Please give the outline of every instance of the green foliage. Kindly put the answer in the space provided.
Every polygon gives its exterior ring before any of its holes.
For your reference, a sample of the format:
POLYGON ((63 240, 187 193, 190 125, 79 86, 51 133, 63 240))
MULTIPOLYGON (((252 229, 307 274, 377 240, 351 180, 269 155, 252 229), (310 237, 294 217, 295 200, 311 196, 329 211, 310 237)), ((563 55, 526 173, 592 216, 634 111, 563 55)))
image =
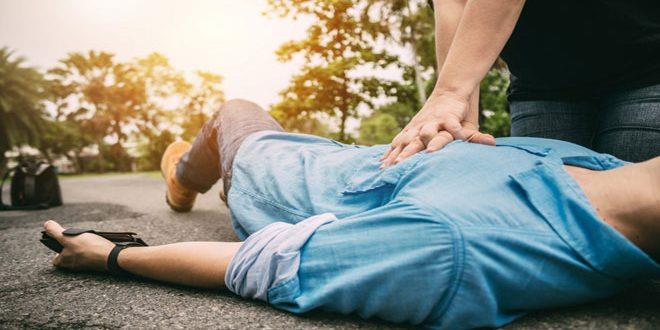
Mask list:
POLYGON ((53 84, 59 85, 58 89, 62 92, 61 98, 72 101, 60 103, 59 114, 80 125, 80 135, 95 142, 99 149, 98 160, 99 171, 104 171, 106 162, 114 170, 120 170, 115 165, 123 166, 124 161, 115 157, 125 158, 125 152, 120 151, 122 143, 127 141, 128 133, 127 128, 146 102, 147 94, 143 84, 133 67, 124 63, 117 63, 111 53, 90 51, 86 54, 78 53, 70 53, 67 57, 60 61, 58 66, 48 71, 53 84), (108 140, 113 141, 116 146, 112 148, 106 146, 108 140))
POLYGON ((298 129, 307 127, 302 123, 316 118, 316 114, 323 114, 338 120, 339 131, 336 135, 338 140, 348 142, 350 138, 346 131, 346 123, 348 119, 357 117, 357 110, 360 105, 371 106, 371 99, 388 91, 388 84, 369 77, 361 77, 353 72, 361 66, 384 67, 396 61, 395 57, 375 50, 359 16, 354 13, 359 3, 348 0, 325 1, 321 0, 268 0, 269 5, 273 13, 293 17, 302 15, 313 17, 314 21, 308 29, 305 39, 284 43, 276 53, 280 61, 290 61, 297 55, 303 59, 304 63, 299 73, 292 78, 289 86, 281 92, 282 100, 272 108, 278 118, 287 120, 280 121, 286 129, 298 129))
POLYGON ((44 156, 51 161, 58 156, 64 156, 70 161, 78 172, 84 172, 86 168, 80 156, 84 148, 92 144, 94 141, 81 133, 79 123, 68 119, 62 120, 49 120, 45 122, 43 136, 39 148, 44 156))
POLYGON ((362 120, 359 130, 359 134, 360 136, 358 142, 365 145, 383 144, 388 143, 396 136, 400 130, 400 127, 395 116, 387 113, 379 112, 367 118, 362 120))
POLYGON ((382 106, 377 109, 375 113, 382 113, 391 115, 396 121, 397 125, 400 131, 414 116, 419 108, 419 104, 415 102, 394 102, 382 106))
POLYGON ((161 158, 167 146, 176 140, 176 135, 168 130, 164 130, 159 134, 151 137, 147 142, 140 144, 140 154, 142 155, 139 159, 137 164, 138 170, 144 171, 159 170, 161 158))
MULTIPOLYGON (((422 106, 434 87, 436 66, 433 13, 424 1, 407 0, 387 0, 335 1, 313 0, 296 1, 290 0, 268 0, 272 10, 283 17, 309 16, 315 19, 303 40, 287 42, 276 52, 281 60, 287 61, 300 54, 305 61, 299 73, 293 77, 289 85, 281 94, 282 100, 272 108, 271 112, 288 130, 334 137, 346 142, 351 140, 343 124, 350 117, 356 118, 358 105, 373 109, 371 116, 362 119, 358 141, 366 144, 391 142, 387 138, 397 134, 422 106), (398 67, 402 73, 399 80, 391 81, 362 76, 358 79, 352 78, 361 65, 375 70, 392 66, 398 67), (318 112, 333 118, 340 118, 339 132, 328 131, 319 121, 318 112), (378 96, 394 97, 395 101, 374 109, 373 99, 378 96), (388 52, 393 48, 406 50, 413 55, 408 61, 388 52)), ((482 121, 482 130, 497 136, 507 136, 509 129, 506 91, 508 79, 503 62, 498 61, 491 72, 486 76, 481 85, 480 117, 482 121)))
POLYGON ((184 116, 187 119, 181 123, 183 129, 182 138, 189 141, 193 140, 203 125, 219 107, 224 101, 224 95, 221 89, 222 77, 219 75, 207 72, 199 71, 196 74, 196 81, 190 87, 185 95, 184 116))
MULTIPOLYGON (((64 156, 71 160, 79 171, 129 170, 136 161, 139 169, 158 169, 161 155, 168 144, 179 138, 192 140, 204 123, 224 101, 221 75, 200 71, 189 77, 172 66, 166 57, 156 53, 129 61, 118 61, 112 53, 95 51, 69 54, 47 73, 47 81, 34 69, 25 66, 22 58, 12 59, 11 53, 4 47, 0 52, 0 167, 4 151, 21 144, 29 144, 39 148, 48 159, 64 156), (98 156, 89 159, 89 150, 99 150, 98 156)), ((271 14, 287 17, 305 16, 313 18, 304 38, 285 43, 275 52, 279 60, 285 62, 301 58, 303 65, 281 92, 281 101, 272 107, 271 113, 287 130, 326 136, 348 143, 358 142, 364 144, 388 143, 410 120, 421 107, 435 85, 434 16, 423 0, 267 0, 271 14), (391 81, 370 74, 384 69, 398 69, 402 74, 391 81), (355 138, 347 130, 347 122, 352 119, 362 119, 355 138), (400 49, 413 56, 399 58, 400 49), (362 110, 370 110, 370 116, 360 118, 362 110), (385 99, 388 103, 378 106, 385 99)), ((502 63, 498 62, 481 83, 480 116, 482 130, 497 136, 509 135, 509 119, 506 92, 508 77, 502 63)))
POLYGON ((492 135, 496 137, 502 137, 509 136, 510 132, 510 119, 508 103, 506 94, 509 83, 508 72, 504 69, 492 68, 482 81, 480 87, 480 123, 481 131, 492 135))
POLYGON ((133 159, 137 156, 139 167, 146 169, 157 169, 162 153, 168 144, 176 139, 175 131, 180 131, 183 139, 193 139, 199 129, 225 99, 221 89, 222 76, 198 70, 192 80, 188 80, 182 73, 171 66, 167 58, 157 53, 133 61, 117 62, 111 53, 91 51, 85 54, 72 52, 56 67, 48 71, 51 80, 50 87, 55 113, 49 121, 47 139, 41 149, 46 156, 63 155, 73 161, 79 171, 126 171, 132 168, 133 159), (96 160, 80 159, 83 148, 96 145, 99 152, 96 160), (129 143, 138 145, 138 149, 131 152, 124 147, 129 143))
POLYGON ((308 114, 302 114, 292 115, 285 113, 281 107, 275 107, 269 112, 282 126, 286 131, 300 133, 316 135, 329 137, 332 133, 329 127, 323 121, 308 114))
POLYGON ((385 45, 403 49, 412 54, 410 61, 405 61, 399 58, 394 64, 403 70, 403 86, 411 86, 412 90, 408 90, 405 96, 398 91, 394 93, 399 101, 411 102, 414 97, 420 106, 424 103, 429 93, 425 88, 424 73, 434 72, 436 65, 434 33, 435 28, 433 12, 424 0, 365 0, 363 8, 359 6, 361 20, 373 44, 385 43, 385 45))
POLYGON ((42 76, 37 70, 25 66, 23 57, 13 58, 13 53, 6 48, 0 48, 0 169, 4 164, 4 155, 6 151, 22 144, 38 144, 41 140, 41 134, 44 125, 43 112, 44 108, 42 102, 45 96, 45 82, 42 76))

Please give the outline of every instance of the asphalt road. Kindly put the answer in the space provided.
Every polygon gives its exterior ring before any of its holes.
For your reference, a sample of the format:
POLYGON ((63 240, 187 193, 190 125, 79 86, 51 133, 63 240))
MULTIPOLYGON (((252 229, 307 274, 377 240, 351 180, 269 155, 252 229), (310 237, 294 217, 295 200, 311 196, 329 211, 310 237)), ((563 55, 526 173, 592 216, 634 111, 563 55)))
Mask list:
MULTIPOLYGON (((242 329, 253 328, 293 329, 298 328, 377 329, 397 327, 382 322, 319 312, 298 316, 276 310, 262 303, 240 299, 227 292, 193 289, 147 281, 116 279, 106 275, 73 273, 56 270, 49 264, 53 254, 38 242, 41 223, 47 219, 56 219, 65 225, 111 231, 129 230, 137 232, 151 245, 180 241, 213 240, 233 241, 237 239, 231 229, 228 210, 218 198, 218 187, 199 198, 193 213, 177 214, 168 210, 164 202, 164 184, 157 178, 142 174, 66 178, 62 182, 65 206, 41 211, 13 211, 0 213, 0 328, 210 328, 242 329)), ((532 314, 508 326, 512 329, 548 329, 571 328, 612 329, 660 329, 660 283, 647 283, 608 300, 594 304, 532 314)))

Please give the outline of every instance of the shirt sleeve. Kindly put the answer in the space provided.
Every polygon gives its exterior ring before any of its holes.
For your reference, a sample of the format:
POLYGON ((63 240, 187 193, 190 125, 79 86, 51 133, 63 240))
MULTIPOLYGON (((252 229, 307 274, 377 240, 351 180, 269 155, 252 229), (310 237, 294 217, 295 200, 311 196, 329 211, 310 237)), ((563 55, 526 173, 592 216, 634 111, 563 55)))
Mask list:
POLYGON ((319 227, 327 223, 337 220, 334 214, 326 213, 308 218, 296 224, 277 222, 270 224, 247 238, 230 263, 225 276, 226 287, 231 291, 246 298, 268 301, 268 289, 277 285, 296 275, 300 264, 300 250, 319 227))

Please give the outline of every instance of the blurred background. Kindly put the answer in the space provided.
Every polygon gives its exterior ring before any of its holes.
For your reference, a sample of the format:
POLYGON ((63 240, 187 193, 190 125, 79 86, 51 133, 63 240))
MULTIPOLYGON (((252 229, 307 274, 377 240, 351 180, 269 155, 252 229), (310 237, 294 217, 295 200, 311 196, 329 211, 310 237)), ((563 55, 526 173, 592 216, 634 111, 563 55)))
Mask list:
MULTIPOLYGON (((389 143, 421 107, 435 83, 435 68, 433 13, 425 0, 255 0, 237 1, 113 0, 0 0, 0 169, 10 166, 20 157, 41 157, 55 164, 62 173, 117 172, 157 170, 164 147, 176 139, 192 140, 201 126, 226 99, 245 98, 256 102, 268 110, 289 131, 321 135, 347 143, 368 144, 389 143)), ((482 130, 498 137, 509 134, 507 101, 508 73, 504 64, 499 60, 481 83, 480 118, 482 130)))

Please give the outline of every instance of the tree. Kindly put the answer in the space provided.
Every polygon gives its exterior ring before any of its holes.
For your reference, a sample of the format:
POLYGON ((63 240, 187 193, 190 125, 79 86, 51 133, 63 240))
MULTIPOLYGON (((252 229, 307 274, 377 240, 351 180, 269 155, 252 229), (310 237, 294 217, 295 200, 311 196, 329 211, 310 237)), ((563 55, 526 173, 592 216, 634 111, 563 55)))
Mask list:
POLYGON ((133 137, 139 139, 144 137, 149 138, 159 135, 162 130, 172 127, 182 115, 183 100, 192 86, 186 80, 184 74, 173 67, 165 56, 157 53, 152 53, 145 57, 124 64, 131 67, 134 73, 136 82, 140 83, 145 91, 145 97, 143 103, 130 119, 137 129, 133 133, 133 137))
POLYGON ((287 129, 298 130, 305 127, 301 122, 318 119, 318 114, 324 114, 333 119, 337 119, 339 128, 337 139, 341 141, 349 141, 346 129, 346 124, 349 118, 357 118, 359 106, 372 107, 372 98, 390 91, 387 82, 380 82, 372 77, 363 77, 355 72, 358 68, 367 66, 382 68, 396 61, 396 57, 375 50, 367 32, 355 12, 359 2, 347 0, 326 1, 320 0, 268 0, 269 5, 273 12, 278 13, 283 17, 295 17, 302 15, 313 17, 314 21, 308 29, 305 39, 284 43, 276 53, 280 61, 290 61, 298 54, 304 61, 301 71, 292 78, 289 86, 280 93, 282 101, 272 107, 274 114, 287 129))
POLYGON ((358 142, 361 144, 368 145, 381 144, 390 142, 400 130, 396 117, 390 114, 381 112, 377 112, 376 114, 362 120, 359 130, 360 136, 358 142))
MULTIPOLYGON (((123 148, 122 143, 126 141, 130 132, 129 125, 144 106, 148 96, 143 82, 133 66, 123 63, 117 63, 112 54, 105 52, 90 51, 86 54, 78 53, 71 53, 65 59, 61 60, 58 66, 48 71, 54 83, 59 85, 63 93, 62 98, 68 100, 67 115, 73 121, 80 122, 82 134, 96 142, 99 151, 98 156, 99 170, 104 172, 106 160, 105 153, 111 153, 115 157, 127 157, 127 153, 119 151, 123 148), (108 142, 115 145, 111 148, 107 147, 108 142)), ((121 165, 117 170, 128 170, 126 160, 114 159, 113 163, 121 165)))
MULTIPOLYGON (((406 53, 410 54, 410 63, 406 63, 400 57, 396 64, 403 69, 403 85, 412 85, 414 94, 402 95, 412 102, 414 97, 421 108, 429 94, 425 87, 427 78, 424 74, 434 73, 436 68, 434 28, 434 18, 433 13, 426 1, 420 0, 364 0, 364 5, 360 6, 360 20, 372 43, 375 44, 379 42, 384 43, 387 48, 403 49, 406 53)), ((400 97, 398 102, 404 102, 400 97)))
POLYGON ((136 60, 133 64, 140 79, 145 85, 148 97, 145 104, 134 119, 134 123, 138 129, 135 139, 139 141, 139 169, 152 170, 159 168, 160 159, 167 146, 178 137, 173 131, 181 130, 180 136, 185 140, 193 140, 204 124, 224 101, 224 94, 221 88, 222 76, 214 73, 203 71, 197 71, 190 82, 182 72, 172 67, 166 57, 156 52, 144 58, 136 60))
MULTIPOLYGON (((359 131, 360 134, 359 143, 368 145, 389 143, 412 118, 418 109, 418 103, 413 99, 408 99, 408 102, 404 102, 397 101, 385 104, 375 109, 371 115, 363 119, 359 131)), ((409 85, 413 89, 417 90, 413 85, 409 85)))
POLYGON ((222 80, 222 76, 213 73, 202 71, 196 71, 196 78, 187 92, 183 109, 184 109, 185 119, 181 125, 183 129, 182 138, 189 141, 193 140, 203 125, 221 105, 225 101, 221 86, 222 80))
MULTIPOLYGON (((354 84, 351 93, 367 95, 365 102, 361 102, 373 111, 364 120, 365 130, 360 130, 360 142, 385 143, 390 142, 380 139, 392 134, 389 130, 400 131, 423 105, 434 86, 436 77, 436 63, 433 13, 424 0, 363 0, 350 2, 336 1, 299 1, 269 0, 270 4, 283 16, 311 15, 315 19, 304 40, 283 45, 278 54, 288 55, 301 54, 306 61, 299 75, 293 78, 291 84, 282 94, 282 101, 272 108, 272 113, 286 128, 309 133, 320 133, 313 131, 304 131, 306 127, 316 128, 321 125, 300 123, 313 120, 318 121, 319 117, 313 115, 324 109, 332 109, 333 99, 320 99, 319 97, 342 89, 336 85, 336 77, 342 73, 349 75, 360 67, 383 68, 390 65, 400 68, 401 77, 393 82, 361 77, 367 84, 354 84), (332 53, 334 49, 343 49, 343 44, 337 46, 338 42, 352 43, 337 39, 344 31, 350 31, 344 39, 357 42, 366 53, 375 54, 379 56, 363 56, 360 65, 347 66, 329 73, 332 67, 320 54, 333 53, 338 58, 345 56, 342 52, 332 53), (398 129, 388 126, 379 130, 378 139, 362 137, 377 123, 391 120, 380 118, 381 114, 387 114, 395 119, 398 125, 398 129), (394 100, 374 109, 374 105, 368 97, 373 95, 391 96, 394 100), (401 58, 393 53, 408 53, 409 59, 401 58), (337 9, 343 5, 346 9, 338 14, 337 9), (328 28, 326 22, 332 22, 328 28), (347 26, 353 29, 341 29, 347 26)), ((508 135, 508 117, 505 92, 508 80, 504 63, 499 60, 481 84, 480 116, 483 131, 499 136, 508 135)), ((352 118, 357 115, 354 106, 342 114, 352 118)), ((332 116, 333 111, 325 111, 332 116)))
POLYGON ((138 170, 158 170, 160 165, 161 158, 167 146, 176 140, 176 135, 167 129, 157 134, 154 134, 146 141, 140 145, 140 152, 141 156, 138 160, 138 170))
POLYGON ((77 172, 85 172, 84 162, 80 159, 84 148, 95 142, 87 136, 81 134, 79 123, 70 118, 66 118, 62 120, 54 119, 46 120, 44 127, 43 136, 39 146, 39 150, 46 159, 51 162, 58 156, 65 156, 73 165, 77 172))
POLYGON ((76 164, 79 170, 88 170, 80 160, 80 152, 87 147, 96 146, 98 157, 91 165, 99 171, 112 170, 129 170, 136 157, 141 169, 158 169, 159 158, 166 146, 181 134, 186 139, 191 139, 224 99, 221 88, 222 76, 198 70, 192 80, 188 80, 185 74, 173 67, 165 56, 154 52, 143 58, 120 62, 115 60, 112 53, 91 51, 86 53, 72 53, 60 61, 59 65, 49 71, 52 109, 54 109, 47 134, 48 140, 41 149, 47 156, 64 155, 76 164), (134 150, 127 147, 138 146, 134 150))
POLYGON ((36 144, 40 142, 40 138, 44 123, 44 109, 42 101, 45 96, 45 82, 42 75, 35 69, 25 66, 25 59, 21 57, 13 58, 13 52, 5 48, 0 48, 0 169, 5 165, 5 152, 21 144, 36 144))

